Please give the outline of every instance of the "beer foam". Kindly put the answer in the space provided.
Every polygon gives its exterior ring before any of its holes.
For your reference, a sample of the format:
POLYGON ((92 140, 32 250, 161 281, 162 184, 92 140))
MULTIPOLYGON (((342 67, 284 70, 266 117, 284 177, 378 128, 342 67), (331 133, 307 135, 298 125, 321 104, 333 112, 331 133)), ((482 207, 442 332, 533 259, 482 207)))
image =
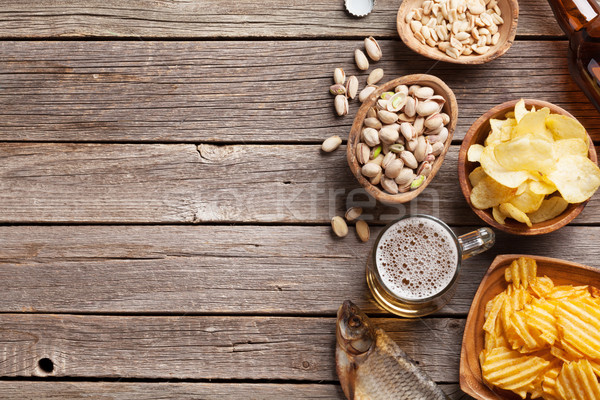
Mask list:
POLYGON ((376 251, 376 264, 380 275, 385 285, 397 296, 405 299, 416 300, 427 298, 439 293, 450 284, 457 268, 458 252, 454 238, 445 228, 434 221, 424 217, 411 217, 399 221, 384 232, 378 244, 376 251))

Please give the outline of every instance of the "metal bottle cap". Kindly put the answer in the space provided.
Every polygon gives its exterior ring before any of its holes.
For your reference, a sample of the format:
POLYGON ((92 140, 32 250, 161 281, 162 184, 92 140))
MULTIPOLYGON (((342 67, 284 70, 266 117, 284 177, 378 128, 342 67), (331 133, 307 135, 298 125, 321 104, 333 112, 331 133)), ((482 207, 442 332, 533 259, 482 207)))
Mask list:
POLYGON ((352 15, 358 17, 363 17, 367 15, 372 11, 374 6, 375 0, 345 0, 345 6, 347 11, 352 15))

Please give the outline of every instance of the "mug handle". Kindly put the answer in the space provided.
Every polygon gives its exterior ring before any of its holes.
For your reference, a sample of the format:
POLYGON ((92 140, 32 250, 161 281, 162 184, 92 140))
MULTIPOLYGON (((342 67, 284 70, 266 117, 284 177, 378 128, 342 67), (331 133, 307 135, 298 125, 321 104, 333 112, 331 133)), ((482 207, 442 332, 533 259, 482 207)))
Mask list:
POLYGON ((458 237, 458 241, 462 251, 462 259, 464 260, 473 256, 481 253, 491 248, 495 242, 495 235, 491 228, 483 227, 458 237))

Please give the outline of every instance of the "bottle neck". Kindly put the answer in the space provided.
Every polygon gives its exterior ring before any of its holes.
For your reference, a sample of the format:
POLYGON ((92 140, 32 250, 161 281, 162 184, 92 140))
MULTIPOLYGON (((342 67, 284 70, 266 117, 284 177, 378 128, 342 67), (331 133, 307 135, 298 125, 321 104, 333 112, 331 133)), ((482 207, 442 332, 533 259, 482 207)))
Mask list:
POLYGON ((596 37, 600 37, 600 5, 594 0, 548 0, 548 1, 559 24, 567 36, 571 36, 574 33, 582 29, 586 29, 591 36, 596 37))

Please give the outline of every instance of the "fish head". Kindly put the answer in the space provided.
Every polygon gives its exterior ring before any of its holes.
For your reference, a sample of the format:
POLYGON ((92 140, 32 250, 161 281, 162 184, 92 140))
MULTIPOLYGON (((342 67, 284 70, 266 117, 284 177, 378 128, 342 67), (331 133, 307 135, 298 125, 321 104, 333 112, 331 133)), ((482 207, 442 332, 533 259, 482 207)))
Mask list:
POLYGON ((355 304, 347 299, 339 308, 337 314, 337 326, 336 333, 338 344, 347 354, 358 355, 365 353, 371 348, 375 340, 375 329, 367 315, 358 308, 355 304))

